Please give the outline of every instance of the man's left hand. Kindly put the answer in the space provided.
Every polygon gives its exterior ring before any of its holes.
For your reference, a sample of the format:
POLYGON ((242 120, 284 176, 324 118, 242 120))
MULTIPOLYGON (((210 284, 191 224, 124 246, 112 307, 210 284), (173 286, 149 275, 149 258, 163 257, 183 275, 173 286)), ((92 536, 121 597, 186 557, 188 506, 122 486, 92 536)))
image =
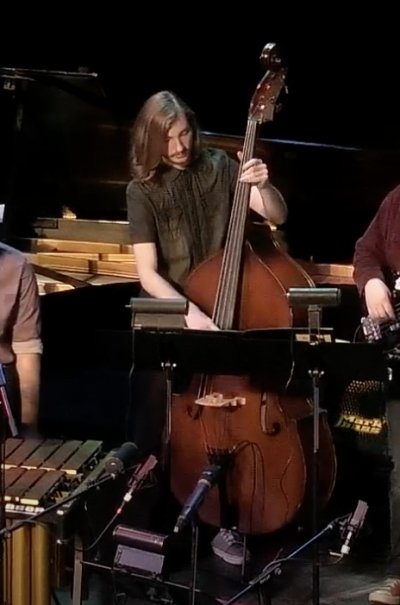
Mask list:
POLYGON ((240 179, 241 182, 247 183, 253 186, 256 186, 260 189, 264 188, 268 182, 269 176, 267 165, 260 159, 253 158, 248 161, 243 165, 241 174, 240 179))

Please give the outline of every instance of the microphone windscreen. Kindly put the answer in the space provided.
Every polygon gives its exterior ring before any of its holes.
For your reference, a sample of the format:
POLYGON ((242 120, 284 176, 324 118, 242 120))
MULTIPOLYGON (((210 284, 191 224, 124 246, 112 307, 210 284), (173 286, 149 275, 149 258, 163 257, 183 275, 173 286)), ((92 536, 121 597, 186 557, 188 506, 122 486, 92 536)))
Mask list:
POLYGON ((139 450, 136 444, 132 442, 126 442, 117 449, 114 454, 109 457, 105 463, 105 471, 110 474, 118 474, 123 472, 130 466, 134 464, 138 461, 139 457, 139 450))

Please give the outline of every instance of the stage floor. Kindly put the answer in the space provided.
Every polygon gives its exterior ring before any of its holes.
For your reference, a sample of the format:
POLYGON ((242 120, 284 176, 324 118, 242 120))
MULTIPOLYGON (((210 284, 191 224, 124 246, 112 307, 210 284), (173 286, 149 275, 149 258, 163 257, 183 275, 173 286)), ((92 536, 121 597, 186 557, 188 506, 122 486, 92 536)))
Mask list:
MULTIPOLYGON (((341 602, 356 605, 368 603, 368 593, 381 583, 384 576, 388 549, 388 529, 385 498, 370 499, 369 507, 363 526, 351 541, 349 554, 341 557, 332 554, 341 550, 348 527, 345 522, 350 520, 358 502, 357 498, 352 506, 344 497, 342 488, 319 517, 320 538, 316 541, 310 541, 311 532, 304 527, 293 525, 274 534, 248 537, 248 548, 252 556, 244 569, 227 564, 213 554, 210 543, 217 529, 204 524, 199 524, 198 558, 196 580, 197 591, 195 601, 198 605, 219 605, 236 597, 235 603, 253 605, 271 604, 282 605, 334 605, 341 602), (281 573, 268 575, 267 568, 274 560, 287 558, 278 568, 281 573)), ((105 571, 98 573, 93 567, 85 566, 90 571, 84 603, 88 605, 129 605, 155 602, 164 605, 192 605, 189 588, 193 569, 191 562, 192 534, 189 527, 182 532, 180 547, 166 554, 164 568, 166 580, 187 587, 181 589, 160 583, 154 585, 137 577, 135 570, 127 573, 105 571)), ((145 517, 140 518, 139 511, 143 512, 143 503, 150 503, 151 490, 142 494, 143 502, 132 503, 130 522, 137 521, 139 528, 148 525, 145 517)), ((70 588, 57 592, 57 598, 62 605, 81 605, 78 601, 72 602, 70 588)), ((147 511, 150 519, 160 518, 159 512, 149 504, 147 511)), ((175 519, 176 511, 171 509, 169 499, 164 497, 162 503, 175 519)), ((159 532, 160 524, 157 529, 150 527, 150 531, 159 532)), ((122 524, 129 523, 128 519, 123 519, 122 524)))
MULTIPOLYGON (((369 556, 355 547, 354 552, 339 562, 333 558, 322 554, 319 578, 313 573, 312 552, 304 553, 304 560, 297 559, 282 565, 282 574, 250 588, 250 582, 263 571, 263 556, 261 552, 255 554, 249 568, 249 581, 242 580, 240 568, 229 565, 220 560, 212 554, 200 556, 198 564, 196 603, 200 605, 222 604, 237 596, 235 603, 253 605, 265 604, 288 605, 306 605, 310 604, 333 605, 337 603, 347 603, 351 605, 359 605, 368 603, 368 593, 381 583, 384 571, 383 558, 369 556), (246 588, 250 589, 243 594, 239 594, 246 588), (313 589, 314 578, 317 585, 313 589)), ((88 599, 81 602, 90 605, 102 605, 123 604, 130 605, 154 602, 183 604, 190 603, 190 594, 187 590, 169 589, 161 586, 153 591, 148 583, 139 581, 133 576, 114 577, 114 581, 106 574, 101 578, 96 574, 90 579, 88 599)), ((190 581, 191 568, 187 566, 170 577, 171 581, 188 585, 190 581)), ((66 588, 56 593, 59 602, 63 605, 72 603, 70 589, 66 588)), ((256 548, 262 548, 261 542, 256 548)))

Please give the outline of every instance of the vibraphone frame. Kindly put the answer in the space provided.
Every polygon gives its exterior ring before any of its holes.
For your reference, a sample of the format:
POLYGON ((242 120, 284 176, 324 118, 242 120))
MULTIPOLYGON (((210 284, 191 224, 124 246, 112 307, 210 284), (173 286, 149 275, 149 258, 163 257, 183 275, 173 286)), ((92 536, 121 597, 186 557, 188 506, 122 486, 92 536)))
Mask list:
POLYGON ((66 501, 72 502, 78 495, 77 491, 87 475, 97 466, 104 455, 101 441, 82 441, 78 440, 64 441, 56 439, 19 439, 11 438, 6 440, 3 468, 4 473, 6 526, 2 533, 7 538, 4 549, 3 572, 3 604, 8 605, 50 605, 52 589, 59 586, 62 576, 62 545, 58 538, 60 527, 72 506, 65 506, 66 501), (61 516, 55 512, 59 506, 62 510, 61 516), (35 522, 27 523, 31 517, 35 517, 35 522))

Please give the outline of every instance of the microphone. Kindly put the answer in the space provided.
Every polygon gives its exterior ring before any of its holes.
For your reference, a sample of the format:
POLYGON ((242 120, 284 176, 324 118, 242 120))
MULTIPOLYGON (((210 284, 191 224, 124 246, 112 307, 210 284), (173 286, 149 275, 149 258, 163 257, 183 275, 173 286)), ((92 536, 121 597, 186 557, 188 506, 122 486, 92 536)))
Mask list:
POLYGON ((130 480, 128 485, 128 489, 124 495, 121 504, 117 510, 117 514, 120 515, 122 511, 126 504, 132 500, 133 495, 139 488, 150 473, 157 464, 158 462, 157 458, 151 454, 143 463, 138 465, 130 480))
POLYGON ((135 443, 131 442, 126 442, 119 447, 114 453, 114 454, 107 459, 104 467, 105 471, 111 475, 117 475, 125 471, 127 467, 131 465, 138 460, 139 456, 139 451, 138 447, 135 443))
POLYGON ((193 491, 188 498, 177 520, 173 532, 177 533, 183 529, 191 520, 204 498, 208 490, 211 489, 219 477, 222 468, 220 465, 212 464, 204 469, 193 491))
POLYGON ((362 527, 364 523, 366 514, 368 510, 368 506, 366 502, 359 500, 356 508, 349 522, 346 527, 345 532, 345 538, 340 550, 340 555, 348 555, 350 551, 351 543, 362 527))

